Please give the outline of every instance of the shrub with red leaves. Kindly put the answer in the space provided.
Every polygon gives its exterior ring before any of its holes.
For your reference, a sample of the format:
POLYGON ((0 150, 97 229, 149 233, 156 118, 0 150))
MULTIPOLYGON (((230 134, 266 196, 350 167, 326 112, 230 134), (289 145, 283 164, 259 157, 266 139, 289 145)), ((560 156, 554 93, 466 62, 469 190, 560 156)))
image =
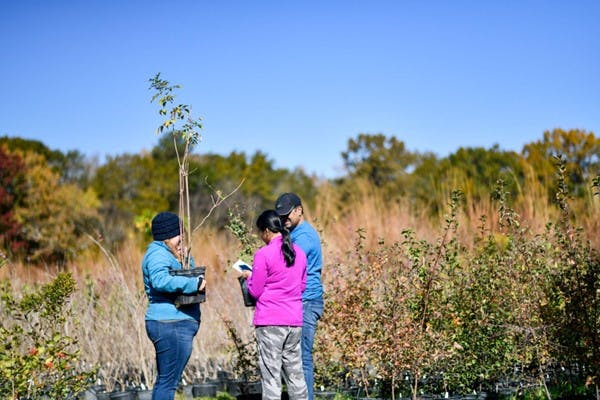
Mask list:
POLYGON ((20 230, 20 226, 14 218, 14 210, 19 201, 24 189, 24 162, 18 155, 9 153, 6 149, 0 146, 0 245, 14 253, 18 252, 26 247, 26 242, 19 237, 20 230))

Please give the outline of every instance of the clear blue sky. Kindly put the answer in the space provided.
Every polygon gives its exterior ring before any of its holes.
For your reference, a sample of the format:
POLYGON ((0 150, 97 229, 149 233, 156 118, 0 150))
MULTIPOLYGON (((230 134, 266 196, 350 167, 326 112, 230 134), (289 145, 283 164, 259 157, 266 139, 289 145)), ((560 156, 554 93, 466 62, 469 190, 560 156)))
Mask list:
POLYGON ((401 139, 410 151, 432 151, 443 157, 463 146, 493 146, 520 151, 523 145, 541 138, 544 130, 578 128, 600 134, 600 1, 568 0, 428 1, 424 0, 370 1, 199 1, 83 1, 1 0, 0 5, 0 134, 40 140, 51 148, 64 151, 76 149, 103 162, 105 156, 149 150, 159 141, 154 131, 160 120, 156 105, 149 102, 148 79, 160 71, 163 78, 183 86, 178 99, 193 106, 194 114, 204 117, 203 141, 197 151, 226 155, 235 150, 251 154, 260 149, 281 168, 299 167, 327 178, 343 173, 341 153, 347 148, 347 141, 361 133, 381 133, 401 139))

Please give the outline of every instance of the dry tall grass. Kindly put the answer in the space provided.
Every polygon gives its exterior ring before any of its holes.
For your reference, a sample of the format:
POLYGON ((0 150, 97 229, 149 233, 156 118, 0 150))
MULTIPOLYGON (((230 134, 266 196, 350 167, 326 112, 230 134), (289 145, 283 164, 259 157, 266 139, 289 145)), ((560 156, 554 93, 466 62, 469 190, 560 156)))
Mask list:
MULTIPOLYGON (((79 289, 73 299, 73 307, 78 318, 66 327, 66 333, 78 338, 82 351, 82 360, 88 365, 99 366, 99 377, 110 389, 118 384, 151 384, 154 376, 154 351, 145 333, 144 314, 147 303, 143 290, 140 266, 144 251, 131 243, 123 243, 120 251, 114 256, 102 253, 96 258, 74 262, 67 266, 79 283, 79 289)), ((214 377, 217 370, 232 370, 232 360, 235 355, 224 324, 225 319, 231 320, 242 337, 252 340, 252 310, 244 307, 235 271, 229 267, 236 258, 239 250, 238 244, 226 230, 204 229, 195 234, 193 254, 198 264, 207 266, 207 301, 202 306, 202 322, 184 378, 188 382, 214 377)), ((415 231, 417 237, 433 240, 440 234, 436 224, 424 215, 412 215, 404 202, 385 203, 369 186, 360 187, 350 198, 340 198, 336 192, 325 185, 313 210, 306 210, 308 219, 313 222, 322 235, 325 265, 323 271, 325 286, 332 281, 327 266, 339 263, 356 242, 357 230, 361 229, 366 237, 364 246, 371 246, 381 239, 390 242, 402 240, 402 231, 407 228, 415 231)), ((517 210, 534 231, 541 229, 556 213, 539 187, 532 185, 533 189, 523 193, 517 204, 517 210)), ((16 292, 27 285, 46 282, 53 278, 57 271, 55 267, 40 268, 22 264, 12 264, 0 270, 0 279, 11 279, 16 292)), ((465 212, 461 218, 461 235, 473 235, 478 231, 482 214, 491 225, 497 222, 495 204, 485 201, 474 204, 467 198, 465 212)), ((577 220, 597 249, 600 242, 600 203, 598 197, 590 196, 577 220)))

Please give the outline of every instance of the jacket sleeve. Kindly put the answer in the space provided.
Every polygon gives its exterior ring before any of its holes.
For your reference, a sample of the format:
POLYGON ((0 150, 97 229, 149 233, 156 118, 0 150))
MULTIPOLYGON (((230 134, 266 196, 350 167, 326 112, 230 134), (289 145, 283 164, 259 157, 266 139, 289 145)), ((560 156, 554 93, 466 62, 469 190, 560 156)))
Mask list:
POLYGON ((248 279, 247 283, 249 292, 254 298, 258 299, 264 291, 266 281, 267 273, 267 266, 265 252, 259 251, 255 254, 253 262, 252 273, 248 279))
POLYGON ((167 293, 177 293, 192 294, 197 292, 198 288, 198 278, 193 277, 171 276, 169 270, 180 265, 176 259, 165 249, 158 248, 148 255, 147 269, 151 285, 156 291, 167 293))

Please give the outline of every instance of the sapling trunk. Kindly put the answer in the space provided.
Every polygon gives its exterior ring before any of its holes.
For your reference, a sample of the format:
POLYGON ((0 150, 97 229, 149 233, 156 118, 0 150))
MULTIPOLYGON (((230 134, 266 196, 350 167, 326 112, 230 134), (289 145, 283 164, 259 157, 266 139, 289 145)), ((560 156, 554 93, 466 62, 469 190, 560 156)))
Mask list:
POLYGON ((413 384, 412 392, 412 396, 413 400, 417 400, 418 381, 418 373, 415 373, 413 384))
POLYGON ((191 119, 191 106, 184 104, 174 105, 175 96, 172 91, 181 87, 177 85, 172 85, 167 81, 160 78, 160 72, 149 80, 151 81, 150 89, 157 91, 152 97, 151 102, 157 101, 160 105, 159 114, 166 117, 165 121, 157 127, 157 135, 166 131, 172 134, 174 147, 179 169, 179 214, 181 221, 180 229, 182 248, 182 254, 179 255, 184 269, 190 269, 190 255, 192 244, 192 233, 198 229, 214 209, 237 190, 239 186, 225 196, 218 190, 216 199, 213 198, 213 205, 206 217, 192 231, 189 179, 189 161, 191 149, 202 139, 199 132, 202 128, 201 118, 191 119), (181 155, 179 146, 183 145, 183 152, 181 155), (182 124, 177 127, 178 123, 182 124))

